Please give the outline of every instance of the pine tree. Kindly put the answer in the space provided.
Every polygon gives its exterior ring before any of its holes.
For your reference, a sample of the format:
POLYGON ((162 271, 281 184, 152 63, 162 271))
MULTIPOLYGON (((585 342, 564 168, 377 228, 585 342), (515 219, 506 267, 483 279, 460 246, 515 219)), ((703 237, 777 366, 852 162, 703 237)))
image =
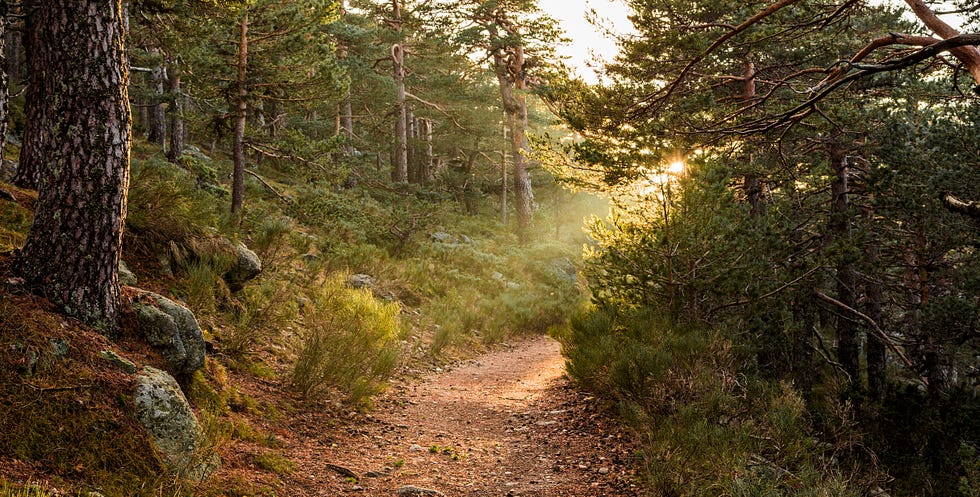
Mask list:
POLYGON ((28 115, 36 125, 35 132, 25 138, 42 166, 35 217, 25 245, 17 260, 17 271, 36 292, 64 307, 66 312, 88 323, 108 327, 114 324, 119 305, 117 274, 128 187, 131 122, 127 91, 128 75, 125 59, 121 1, 67 0, 62 2, 41 2, 35 8, 29 34, 31 91, 27 103, 28 115))

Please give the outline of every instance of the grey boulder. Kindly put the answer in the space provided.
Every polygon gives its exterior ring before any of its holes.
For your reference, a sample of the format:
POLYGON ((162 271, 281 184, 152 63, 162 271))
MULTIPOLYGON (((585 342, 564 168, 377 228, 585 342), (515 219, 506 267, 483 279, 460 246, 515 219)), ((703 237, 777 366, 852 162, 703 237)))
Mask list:
POLYGON ((176 374, 189 375, 203 367, 206 353, 206 347, 201 328, 192 312, 188 309, 160 295, 150 292, 145 292, 135 300, 134 307, 142 331, 148 343, 160 351, 168 363, 170 371, 176 374))
POLYGON ((262 269, 261 261, 257 254, 242 243, 240 242, 234 244, 233 252, 234 250, 235 261, 223 276, 223 278, 232 292, 237 292, 244 288, 244 284, 253 279, 261 273, 262 269))
POLYGON ((147 430, 154 445, 164 456, 168 468, 183 478, 201 480, 207 478, 217 467, 217 462, 213 457, 203 458, 200 453, 202 434, 200 426, 190 406, 175 379, 169 373, 150 367, 145 367, 138 377, 135 394, 136 416, 141 425, 147 430))

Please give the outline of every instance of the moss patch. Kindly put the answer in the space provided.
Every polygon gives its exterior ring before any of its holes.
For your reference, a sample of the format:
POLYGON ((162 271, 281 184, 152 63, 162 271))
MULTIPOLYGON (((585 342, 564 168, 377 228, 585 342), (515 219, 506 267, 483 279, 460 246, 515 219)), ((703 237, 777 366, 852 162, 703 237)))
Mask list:
POLYGON ((132 395, 135 377, 119 370, 97 355, 100 351, 115 348, 105 337, 43 308, 43 301, 29 296, 12 295, 0 290, 0 464, 17 462, 30 466, 33 472, 46 474, 50 483, 62 489, 77 491, 97 488, 106 495, 181 495, 167 476, 161 460, 132 414, 135 407, 132 395))

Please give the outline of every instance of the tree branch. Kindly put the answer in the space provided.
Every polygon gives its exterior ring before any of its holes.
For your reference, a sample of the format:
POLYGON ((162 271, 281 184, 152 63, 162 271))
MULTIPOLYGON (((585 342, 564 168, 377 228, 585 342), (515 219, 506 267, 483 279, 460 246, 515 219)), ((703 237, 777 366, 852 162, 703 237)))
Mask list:
POLYGON ((467 129, 452 115, 437 104, 427 101, 411 93, 406 91, 405 95, 423 104, 431 107, 435 109, 453 121, 454 125, 458 127, 461 131, 467 131, 467 129))
POLYGON ((292 200, 284 195, 271 185, 264 179, 259 175, 251 170, 245 169, 244 172, 250 175, 259 181, 259 182, 276 195, 286 204, 292 204, 292 200))
POLYGON ((947 192, 942 198, 943 205, 950 211, 966 215, 972 218, 980 220, 980 202, 974 201, 964 201, 947 192))
MULTIPOLYGON (((906 0, 906 2, 918 18, 931 30, 943 39, 951 39, 960 36, 959 32, 941 19, 923 0, 906 0)), ((980 51, 974 46, 964 46, 955 48, 950 52, 964 64, 978 86, 980 84, 980 51)))
POLYGON ((784 8, 797 2, 800 0, 782 0, 775 3, 733 28, 728 32, 716 39, 707 49, 687 63, 678 75, 662 91, 654 93, 640 101, 637 105, 666 100, 673 94, 693 68, 726 42, 735 36, 748 29, 755 24, 784 8))
MULTIPOLYGON (((868 324, 873 333, 877 337, 894 352, 910 370, 915 371, 914 365, 895 342, 892 338, 888 336, 872 318, 848 305, 821 292, 817 291, 814 293, 818 298, 841 308, 847 311, 868 324)), ((923 379, 927 384, 927 380, 923 379)))
MULTIPOLYGON (((903 57, 875 64, 869 64, 845 62, 844 70, 838 73, 838 79, 822 82, 810 90, 811 96, 805 101, 793 108, 777 115, 759 119, 726 131, 739 134, 752 134, 769 131, 797 118, 813 109, 815 105, 841 87, 856 80, 878 73, 902 70, 954 48, 980 44, 980 32, 960 35, 934 43, 903 57), (856 68, 856 72, 849 71, 856 68)), ((980 91, 979 85, 974 91, 980 91)))

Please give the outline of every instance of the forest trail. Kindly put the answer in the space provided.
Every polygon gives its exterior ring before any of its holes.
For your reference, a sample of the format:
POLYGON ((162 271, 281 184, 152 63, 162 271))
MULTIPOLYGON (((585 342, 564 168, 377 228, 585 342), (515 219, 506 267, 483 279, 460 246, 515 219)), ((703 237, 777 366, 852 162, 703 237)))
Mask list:
MULTIPOLYGON (((308 433, 287 442, 287 452, 298 464, 289 484, 290 495, 330 496, 339 495, 382 496, 413 495, 478 496, 635 496, 627 464, 633 453, 627 437, 607 414, 596 408, 594 399, 576 390, 565 376, 558 343, 540 336, 473 359, 448 372, 432 372, 416 380, 397 385, 381 398, 371 414, 357 416, 357 422, 327 430, 308 429, 308 433)), ((303 420, 291 420, 298 430, 303 420)))

